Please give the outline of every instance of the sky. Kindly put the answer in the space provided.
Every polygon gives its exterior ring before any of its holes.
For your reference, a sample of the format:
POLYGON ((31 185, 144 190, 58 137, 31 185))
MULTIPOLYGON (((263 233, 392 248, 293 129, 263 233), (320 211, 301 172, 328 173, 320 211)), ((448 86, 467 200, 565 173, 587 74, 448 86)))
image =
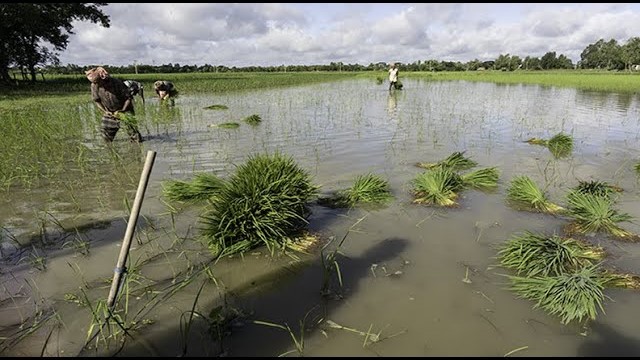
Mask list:
POLYGON ((622 46, 630 37, 640 37, 640 4, 633 3, 414 3, 173 3, 112 3, 100 9, 110 18, 110 27, 106 28, 86 21, 76 22, 66 50, 59 53, 60 64, 122 66, 136 64, 224 65, 229 67, 299 65, 322 65, 337 62, 366 65, 379 62, 393 62, 410 63, 428 60, 467 62, 476 59, 481 61, 494 60, 501 54, 541 57, 549 51, 555 51, 557 56, 563 54, 576 63, 585 48, 601 39, 616 39, 622 46))

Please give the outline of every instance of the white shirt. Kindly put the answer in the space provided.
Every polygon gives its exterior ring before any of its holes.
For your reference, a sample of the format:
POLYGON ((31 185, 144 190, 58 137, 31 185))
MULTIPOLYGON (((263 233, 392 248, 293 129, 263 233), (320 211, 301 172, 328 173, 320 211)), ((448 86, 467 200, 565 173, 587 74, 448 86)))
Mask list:
POLYGON ((389 81, 392 82, 397 82, 398 78, 398 68, 392 68, 390 69, 389 70, 389 81))

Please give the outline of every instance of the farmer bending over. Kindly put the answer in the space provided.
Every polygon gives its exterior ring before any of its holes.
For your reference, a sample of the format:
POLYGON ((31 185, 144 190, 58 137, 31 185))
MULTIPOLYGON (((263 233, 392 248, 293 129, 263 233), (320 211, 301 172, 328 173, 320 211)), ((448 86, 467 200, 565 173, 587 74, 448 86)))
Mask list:
POLYGON ((141 135, 133 121, 134 110, 133 103, 133 98, 124 82, 118 79, 111 77, 107 71, 102 67, 97 67, 85 71, 86 77, 91 83, 91 92, 92 98, 99 109, 103 112, 102 123, 102 135, 107 142, 112 142, 120 128, 121 122, 125 122, 127 132, 133 142, 142 142, 143 140, 141 135))
POLYGON ((176 96, 178 92, 172 82, 168 81, 163 81, 159 80, 154 83, 154 89, 160 100, 165 100, 176 96))

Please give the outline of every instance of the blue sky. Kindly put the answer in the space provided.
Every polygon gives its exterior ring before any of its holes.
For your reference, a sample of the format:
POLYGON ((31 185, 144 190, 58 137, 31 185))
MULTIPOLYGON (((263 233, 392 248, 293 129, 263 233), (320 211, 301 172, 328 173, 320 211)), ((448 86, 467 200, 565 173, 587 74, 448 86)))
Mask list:
POLYGON ((113 3, 101 8, 111 19, 110 29, 86 22, 76 22, 67 49, 59 54, 62 64, 90 65, 169 64, 244 66, 257 65, 263 66, 328 64, 332 62, 355 63, 366 65, 370 63, 398 61, 405 63, 432 59, 443 61, 493 60, 502 54, 540 57, 550 50, 564 55, 577 62, 584 48, 600 39, 615 39, 623 45, 630 37, 640 37, 640 5, 633 3, 510 3, 506 4, 490 3, 259 3, 246 4, 233 3, 113 3))

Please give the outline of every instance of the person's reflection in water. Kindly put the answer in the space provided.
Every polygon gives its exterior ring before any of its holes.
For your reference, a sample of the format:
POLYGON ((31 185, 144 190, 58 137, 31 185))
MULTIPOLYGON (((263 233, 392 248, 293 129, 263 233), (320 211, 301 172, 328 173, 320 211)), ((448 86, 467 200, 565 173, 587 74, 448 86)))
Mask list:
POLYGON ((387 112, 388 110, 389 115, 393 115, 396 113, 397 109, 397 92, 393 91, 390 91, 388 97, 387 112))

